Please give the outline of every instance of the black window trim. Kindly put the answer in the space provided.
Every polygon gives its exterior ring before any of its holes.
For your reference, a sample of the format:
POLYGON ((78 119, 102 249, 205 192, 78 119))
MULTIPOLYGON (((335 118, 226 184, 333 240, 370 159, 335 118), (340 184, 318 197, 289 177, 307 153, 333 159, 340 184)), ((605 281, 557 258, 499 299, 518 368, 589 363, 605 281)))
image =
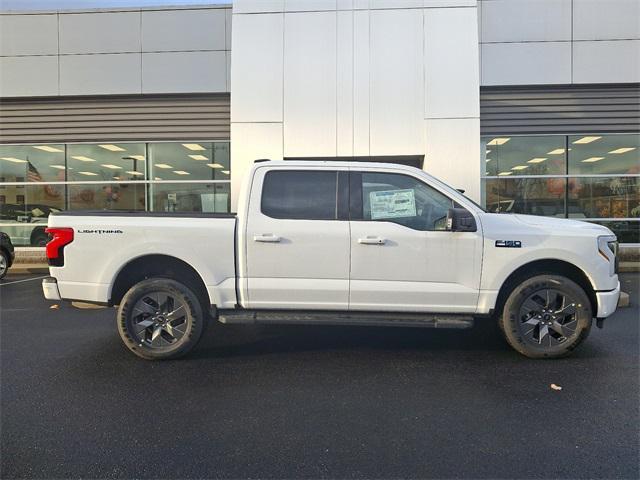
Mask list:
POLYGON ((260 213, 270 218, 278 220, 307 221, 349 221, 349 212, 348 205, 349 193, 348 170, 328 169, 317 169, 285 168, 275 168, 267 171, 263 176, 260 197, 260 213), (325 218, 296 218, 282 217, 270 215, 263 211, 264 187, 268 175, 274 172, 282 172, 286 173, 293 172, 328 172, 336 173, 336 195, 334 213, 334 218, 329 219, 325 218))

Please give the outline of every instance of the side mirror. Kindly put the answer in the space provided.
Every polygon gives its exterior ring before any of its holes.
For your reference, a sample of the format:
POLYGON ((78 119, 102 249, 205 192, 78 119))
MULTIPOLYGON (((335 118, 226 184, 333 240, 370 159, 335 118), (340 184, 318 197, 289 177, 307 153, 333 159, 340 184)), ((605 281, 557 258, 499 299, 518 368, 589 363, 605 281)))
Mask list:
POLYGON ((450 208, 448 211, 446 223, 446 230, 454 232, 474 232, 478 230, 474 216, 470 212, 463 208, 450 208))

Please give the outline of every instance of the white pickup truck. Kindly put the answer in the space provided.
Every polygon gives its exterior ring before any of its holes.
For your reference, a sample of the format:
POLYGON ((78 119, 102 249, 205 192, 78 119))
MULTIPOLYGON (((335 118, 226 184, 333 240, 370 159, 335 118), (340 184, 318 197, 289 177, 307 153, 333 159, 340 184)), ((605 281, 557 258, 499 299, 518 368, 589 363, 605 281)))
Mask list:
POLYGON ((420 326, 465 328, 478 319, 497 320, 510 346, 533 359, 568 355, 587 337, 594 317, 599 325, 616 310, 620 291, 617 269, 617 241, 609 228, 585 222, 510 214, 490 214, 454 189, 418 169, 394 164, 305 161, 268 161, 255 163, 241 191, 237 214, 196 214, 120 212, 55 212, 50 215, 48 231, 52 238, 46 247, 51 276, 43 281, 44 296, 51 300, 73 300, 117 306, 117 328, 127 348, 144 359, 166 359, 184 355, 197 344, 209 319, 225 323, 294 323, 420 326))

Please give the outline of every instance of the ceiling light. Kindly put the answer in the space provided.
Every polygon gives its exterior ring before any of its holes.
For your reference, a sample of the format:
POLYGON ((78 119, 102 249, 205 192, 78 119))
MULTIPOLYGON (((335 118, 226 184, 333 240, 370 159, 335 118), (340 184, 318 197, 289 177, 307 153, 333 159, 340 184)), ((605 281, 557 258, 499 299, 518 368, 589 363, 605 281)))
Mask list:
POLYGON ((42 145, 44 146, 33 146, 33 148, 52 153, 61 153, 64 151, 63 150, 53 147, 46 145, 42 145))
POLYGON ((511 168, 511 170, 517 171, 522 170, 529 168, 529 166, 523 165, 519 165, 511 168))
POLYGON ((118 176, 114 176, 113 179, 115 180, 119 180, 122 179, 118 176))
POLYGON ((178 175, 189 175, 190 173, 186 171, 181 170, 177 170, 172 172, 178 175))
POLYGON ((187 155, 191 158, 195 160, 209 160, 207 156, 196 154, 198 155, 190 154, 192 155, 187 155))
POLYGON ((491 150, 486 150, 486 153, 487 155, 491 153, 491 150))
POLYGON ((565 150, 564 148, 559 148, 546 153, 549 155, 557 155, 564 154, 565 150))
POLYGON ((606 157, 592 157, 582 160, 583 163, 592 163, 597 162, 605 158, 606 157))
POLYGON ((509 138, 494 138, 494 139, 490 141, 490 142, 486 144, 490 146, 495 146, 495 145, 499 146, 504 144, 508 142, 511 139, 509 138))
POLYGON ((95 160, 89 157, 83 156, 73 156, 70 158, 75 159, 80 161, 89 162, 94 162, 95 160))
POLYGON ((571 143, 576 144, 587 144, 600 139, 603 138, 600 136, 586 136, 582 138, 571 143))
POLYGON ((83 171, 79 171, 78 173, 83 175, 90 176, 97 176, 98 174, 93 172, 83 171))
POLYGON ((27 162, 29 161, 20 159, 13 157, 0 157, 3 161, 4 160, 15 163, 29 163, 27 162))
POLYGON ((218 163, 211 163, 206 165, 209 167, 215 169, 219 169, 224 168, 224 166, 218 163))
POLYGON ((51 168, 57 168, 55 169, 65 170, 65 166, 61 165, 50 165, 51 168))
POLYGON ((116 165, 110 164, 101 164, 101 166, 110 169, 121 169, 122 167, 116 165))
POLYGON ((488 158, 487 157, 486 162, 490 162, 491 160, 492 159, 488 158))
POLYGON ((207 149, 198 144, 182 144, 184 147, 190 150, 195 151, 204 151, 207 149))
POLYGON ((537 158, 533 158, 526 162, 528 163, 537 164, 537 163, 541 163, 547 160, 547 158, 545 158, 539 157, 541 158, 535 157, 537 158))
POLYGON ((504 172, 501 172, 497 175, 502 176, 507 176, 512 174, 514 172, 508 171, 504 172))
POLYGON ((155 181, 159 181, 164 180, 160 177, 155 177, 154 179, 155 181))
POLYGON ((145 175, 141 172, 133 171, 126 171, 126 173, 127 173, 134 176, 140 176, 145 175))
POLYGON ((619 148, 615 150, 613 150, 607 153, 614 154, 621 154, 626 153, 632 151, 636 149, 636 147, 622 147, 624 148, 619 148))
POLYGON ((229 175, 230 173, 230 171, 228 170, 223 170, 220 172, 226 175, 229 175))
POLYGON ((167 164, 156 164, 155 167, 163 169, 169 169, 174 168, 171 165, 167 164))
POLYGON ((141 155, 131 155, 130 158, 141 161, 145 161, 145 156, 141 155))
POLYGON ((115 145, 109 144, 104 144, 102 145, 97 145, 100 147, 107 150, 114 152, 119 152, 126 151, 126 150, 122 148, 115 145))

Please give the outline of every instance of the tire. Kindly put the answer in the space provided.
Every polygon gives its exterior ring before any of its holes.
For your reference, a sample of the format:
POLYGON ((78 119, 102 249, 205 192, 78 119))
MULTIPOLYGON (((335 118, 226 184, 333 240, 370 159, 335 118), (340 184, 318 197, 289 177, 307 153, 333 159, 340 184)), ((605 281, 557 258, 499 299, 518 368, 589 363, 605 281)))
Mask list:
POLYGON ((4 278, 6 276, 9 266, 8 268, 9 263, 9 259, 8 255, 3 251, 5 250, 0 250, 0 279, 4 278))
POLYGON ((520 353, 530 358, 561 358, 569 355, 586 339, 590 331, 593 317, 590 300, 584 290, 570 279, 557 275, 543 274, 527 279, 515 287, 505 302, 499 325, 509 345, 520 353))
POLYGON ((178 358, 187 354, 195 347, 202 336, 206 326, 207 318, 197 297, 190 288, 174 280, 163 278, 151 278, 140 282, 129 289, 120 303, 117 314, 118 331, 126 347, 139 357, 149 360, 162 360, 178 358))

